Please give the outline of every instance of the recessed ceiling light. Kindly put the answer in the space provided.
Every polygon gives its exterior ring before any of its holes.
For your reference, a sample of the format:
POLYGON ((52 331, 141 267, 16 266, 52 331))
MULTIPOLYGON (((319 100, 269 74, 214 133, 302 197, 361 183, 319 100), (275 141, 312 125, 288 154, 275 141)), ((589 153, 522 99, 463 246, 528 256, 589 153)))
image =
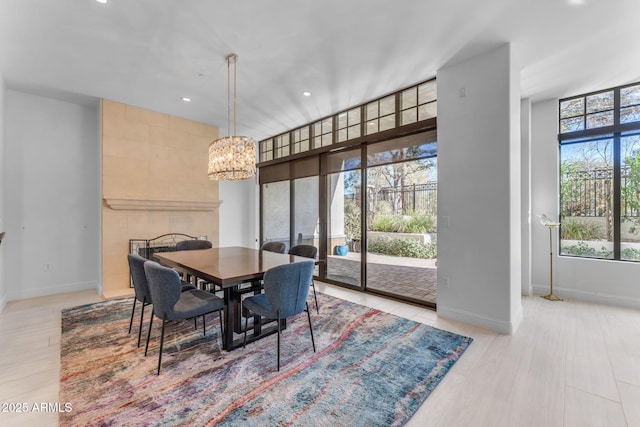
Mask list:
POLYGON ((304 90, 303 95, 307 97, 311 96, 311 92, 307 91, 305 91, 304 90))
POLYGON ((584 5, 585 1, 586 0, 569 0, 569 4, 574 5, 584 5))
POLYGON ((107 0, 96 0, 98 3, 105 4, 109 1, 107 0))
POLYGON ((190 98, 186 97, 182 97, 181 100, 185 102, 190 102, 191 100, 190 98))

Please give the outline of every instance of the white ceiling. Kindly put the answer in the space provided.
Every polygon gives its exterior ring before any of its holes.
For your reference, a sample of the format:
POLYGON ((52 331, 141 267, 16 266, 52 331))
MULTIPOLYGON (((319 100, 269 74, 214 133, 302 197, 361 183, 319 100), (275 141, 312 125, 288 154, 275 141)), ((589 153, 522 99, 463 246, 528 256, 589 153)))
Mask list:
POLYGON ((78 102, 104 98, 220 126, 222 135, 227 135, 226 54, 238 53, 238 134, 262 139, 432 77, 440 67, 481 52, 509 41, 521 68, 521 96, 537 100, 574 95, 640 80, 640 0, 587 0, 580 6, 570 4, 570 0, 151 0, 111 0, 105 5, 92 0, 0 0, 0 72, 10 88, 78 102), (191 97, 192 103, 182 102, 181 96, 191 97), (312 97, 303 97, 302 91, 312 91, 312 97))

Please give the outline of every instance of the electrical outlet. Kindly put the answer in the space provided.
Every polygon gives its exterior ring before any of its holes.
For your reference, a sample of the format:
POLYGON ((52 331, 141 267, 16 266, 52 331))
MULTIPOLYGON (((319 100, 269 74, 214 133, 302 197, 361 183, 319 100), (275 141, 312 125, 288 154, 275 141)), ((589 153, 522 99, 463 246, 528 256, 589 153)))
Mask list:
POLYGON ((53 268, 52 264, 48 263, 45 263, 43 266, 43 270, 46 272, 51 272, 53 268))
POLYGON ((448 277, 444 277, 446 278, 443 278, 443 283, 445 288, 449 289, 450 287, 450 281, 448 277))

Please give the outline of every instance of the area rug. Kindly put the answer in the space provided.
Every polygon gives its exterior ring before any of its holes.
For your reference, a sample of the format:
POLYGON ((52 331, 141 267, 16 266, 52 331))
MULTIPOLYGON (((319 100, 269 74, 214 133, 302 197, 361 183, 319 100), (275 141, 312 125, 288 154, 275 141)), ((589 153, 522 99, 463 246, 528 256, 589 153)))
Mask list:
POLYGON ((207 319, 207 336, 202 335, 201 319, 196 330, 192 321, 168 323, 160 377, 156 376, 160 322, 154 322, 148 357, 144 357, 144 344, 138 349, 136 328, 128 335, 132 299, 115 300, 65 309, 62 313, 60 400, 72 410, 59 414, 60 425, 130 426, 175 425, 281 426, 286 425, 315 426, 383 426, 402 425, 407 422, 470 344, 472 339, 319 293, 320 313, 312 315, 317 353, 313 352, 305 313, 289 319, 282 336, 281 371, 276 371, 276 336, 272 335, 231 352, 221 351, 220 331, 216 313, 207 319))

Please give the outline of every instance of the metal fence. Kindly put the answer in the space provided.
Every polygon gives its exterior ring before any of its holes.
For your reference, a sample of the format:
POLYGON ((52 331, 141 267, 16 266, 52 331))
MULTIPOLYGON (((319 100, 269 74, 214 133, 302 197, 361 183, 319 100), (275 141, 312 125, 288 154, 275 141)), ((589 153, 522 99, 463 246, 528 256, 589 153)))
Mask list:
MULTIPOLYGON (((606 168, 594 168, 590 170, 570 170, 561 174, 561 193, 562 217, 604 217, 607 213, 612 211, 613 195, 613 167, 606 168)), ((621 215, 628 217, 640 217, 640 211, 632 206, 639 203, 631 203, 626 197, 637 199, 637 195, 631 194, 627 195, 625 191, 630 170, 629 166, 622 166, 621 171, 621 215)))
MULTIPOLYGON (((368 194, 368 210, 375 212, 381 209, 389 209, 392 214, 408 215, 415 212, 416 213, 433 216, 437 215, 437 181, 432 181, 422 184, 415 184, 399 187, 384 187, 377 190, 369 187, 368 194)), ((359 191, 354 192, 356 193, 345 196, 346 199, 358 201, 359 197, 359 191)))

